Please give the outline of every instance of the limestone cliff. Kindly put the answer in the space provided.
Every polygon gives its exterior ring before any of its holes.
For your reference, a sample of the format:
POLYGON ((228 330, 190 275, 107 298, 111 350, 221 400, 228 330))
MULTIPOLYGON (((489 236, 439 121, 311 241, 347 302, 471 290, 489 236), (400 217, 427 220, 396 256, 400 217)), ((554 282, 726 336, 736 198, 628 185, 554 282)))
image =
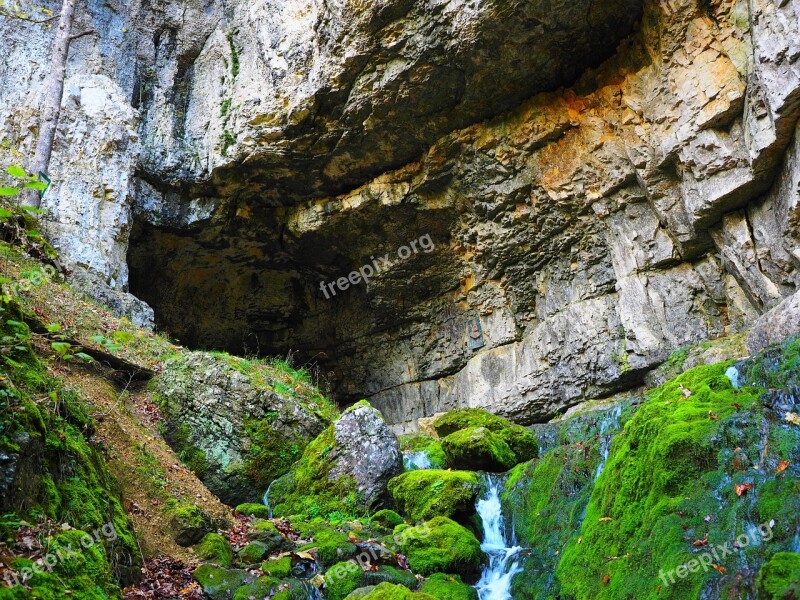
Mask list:
MULTIPOLYGON (((767 317, 790 334, 798 325, 791 297, 797 289, 800 81, 800 2, 760 0, 577 2, 336 1, 87 3, 78 26, 98 33, 74 42, 49 193, 49 236, 91 289, 144 323, 149 308, 125 293, 130 291, 153 307, 157 323, 188 345, 277 355, 292 350, 324 366, 340 400, 368 397, 398 429, 414 426, 416 418, 458 406, 482 406, 526 424, 541 421, 569 406, 637 385, 676 348, 748 329, 777 305, 783 312, 767 317), (319 287, 426 236, 434 246, 331 298, 319 287), (468 345, 470 320, 481 325, 482 344, 468 345)), ((0 130, 24 150, 29 147, 49 38, 38 25, 1 21, 0 130)))

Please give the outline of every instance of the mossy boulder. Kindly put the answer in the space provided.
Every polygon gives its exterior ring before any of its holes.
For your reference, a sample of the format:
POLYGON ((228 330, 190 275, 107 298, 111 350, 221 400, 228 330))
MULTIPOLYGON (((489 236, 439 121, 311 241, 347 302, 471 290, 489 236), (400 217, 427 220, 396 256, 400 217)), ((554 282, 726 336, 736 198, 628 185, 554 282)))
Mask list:
POLYGON ((418 583, 415 576, 411 573, 391 566, 380 566, 364 569, 354 560, 336 563, 325 573, 326 595, 327 600, 342 600, 358 589, 377 585, 386 582, 404 586, 410 589, 418 588, 418 583))
POLYGON ((216 496, 229 505, 258 501, 271 481, 286 473, 301 455, 307 444, 331 423, 334 409, 311 383, 307 375, 290 367, 234 357, 223 353, 185 352, 164 362, 162 371, 152 382, 151 389, 163 416, 165 439, 216 496))
POLYGON ((446 456, 446 463, 449 467, 477 471, 503 472, 509 470, 519 462, 515 454, 501 436, 484 427, 473 427, 457 431, 449 435, 442 440, 442 447, 446 456))
POLYGON ((263 543, 268 547, 270 552, 282 548, 289 549, 293 544, 283 536, 274 524, 268 520, 257 519, 250 523, 251 530, 248 534, 248 538, 252 541, 257 541, 263 543))
POLYGON ((324 565, 328 566, 353 557, 358 552, 358 548, 351 540, 349 536, 325 524, 313 524, 305 527, 301 524, 297 526, 306 538, 310 537, 312 541, 300 546, 300 550, 308 551, 312 550, 316 552, 318 560, 324 565))
POLYGON ((210 564, 203 564, 194 571, 193 576, 205 593, 213 600, 228 600, 239 588, 243 586, 249 577, 247 571, 240 569, 229 569, 210 564))
POLYGON ((476 427, 483 427, 500 435, 515 455, 517 462, 526 462, 538 456, 538 445, 535 435, 523 427, 504 418, 481 409, 471 408, 453 410, 439 417, 432 423, 437 434, 442 438, 446 437, 460 430, 476 427))
POLYGON ((261 570, 272 577, 282 578, 286 578, 290 576, 292 571, 292 559, 288 556, 272 559, 267 561, 262 564, 261 570))
POLYGON ((235 510, 238 514, 246 516, 253 516, 262 519, 270 519, 270 511, 268 507, 262 504, 254 503, 244 503, 236 506, 235 510))
MULTIPOLYGON (((371 523, 378 526, 391 531, 397 526, 404 523, 404 519, 396 512, 390 509, 384 509, 375 513, 370 519, 371 523)), ((392 479, 389 484, 391 495, 391 483, 392 479)))
POLYGON ((208 533, 212 532, 214 528, 212 519, 193 504, 185 503, 177 506, 173 509, 170 518, 170 523, 171 535, 177 544, 183 546, 190 546, 196 544, 208 533))
POLYGON ((443 516, 453 518, 468 518, 475 511, 475 501, 480 491, 480 484, 477 474, 467 471, 421 470, 407 472, 389 481, 389 492, 396 506, 413 522, 430 519, 437 516, 443 516))
POLYGON ((226 567, 230 567, 233 559, 233 549, 229 541, 223 536, 217 533, 209 533, 204 536, 200 542, 194 549, 197 556, 202 560, 226 567))
POLYGON ((238 551, 237 555, 240 562, 245 565, 252 565, 262 560, 267 556, 268 556, 272 548, 268 544, 257 541, 253 541, 244 546, 238 551))
POLYGON ((436 600, 436 597, 424 593, 414 592, 403 586, 386 582, 378 585, 373 588, 365 595, 360 595, 348 596, 348 598, 360 598, 363 600, 436 600))
POLYGON ((353 515, 367 508, 380 508, 388 497, 386 487, 390 478, 402 472, 402 461, 398 442, 378 411, 365 402, 360 402, 347 410, 335 423, 309 444, 300 460, 294 465, 289 473, 275 481, 270 489, 270 500, 275 516, 303 515, 326 516, 333 513, 353 515))
POLYGON ((759 597, 768 600, 778 600, 800 597, 800 553, 792 552, 779 552, 772 556, 768 562, 760 570, 758 580, 759 597))
POLYGON ((424 576, 432 575, 436 573, 452 573, 464 576, 470 581, 478 575, 483 558, 479 542, 472 531, 445 517, 437 517, 417 526, 408 528, 400 534, 399 545, 401 552, 406 556, 413 571, 424 576))
POLYGON ((478 600, 478 593, 474 588, 464 583, 460 576, 439 573, 430 576, 422 585, 419 591, 423 593, 428 594, 440 600, 478 600))

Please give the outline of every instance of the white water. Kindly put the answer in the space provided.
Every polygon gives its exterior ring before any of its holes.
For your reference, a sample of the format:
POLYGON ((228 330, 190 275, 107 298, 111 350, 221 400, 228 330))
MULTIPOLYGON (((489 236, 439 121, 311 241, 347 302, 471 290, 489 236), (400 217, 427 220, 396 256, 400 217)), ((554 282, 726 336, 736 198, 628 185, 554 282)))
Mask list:
POLYGON ((420 470, 427 469, 431 469, 432 465, 428 455, 425 451, 404 454, 403 457, 404 466, 406 471, 420 470))
POLYGON ((517 558, 521 548, 515 545, 514 534, 512 530, 511 539, 507 539, 506 531, 499 494, 500 480, 488 475, 485 483, 487 490, 483 497, 477 502, 477 511, 482 521, 484 538, 480 548, 489 556, 489 565, 485 567, 479 581, 475 587, 478 592, 480 600, 511 600, 510 590, 513 577, 522 571, 517 558))
POLYGON ((268 487, 264 494, 263 499, 263 504, 268 508, 269 512, 269 518, 272 519, 273 515, 272 508, 269 503, 269 493, 272 486, 276 480, 273 480, 268 487))

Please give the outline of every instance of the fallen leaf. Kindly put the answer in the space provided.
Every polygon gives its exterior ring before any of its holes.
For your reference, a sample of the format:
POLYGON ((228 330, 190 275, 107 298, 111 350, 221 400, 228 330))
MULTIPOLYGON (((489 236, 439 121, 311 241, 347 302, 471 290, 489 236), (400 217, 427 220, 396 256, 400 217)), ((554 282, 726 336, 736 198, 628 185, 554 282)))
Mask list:
POLYGON ((717 420, 718 418, 718 414, 711 411, 709 411, 708 415, 711 420, 717 420))
POLYGON ((692 394, 691 390, 685 389, 684 388, 683 393, 684 397, 689 398, 692 394))
POLYGON ((790 464, 788 460, 784 460, 779 463, 775 471, 779 474, 786 470, 789 466, 790 464))
POLYGON ((738 410, 742 409, 741 408, 741 405, 738 403, 735 402, 731 404, 731 405, 738 410))
POLYGON ((713 519, 713 515, 711 514, 709 514, 705 516, 704 519, 705 522, 709 522, 713 519))
POLYGON ((610 517, 603 517, 599 519, 599 522, 607 522, 612 521, 614 520, 610 517))
POLYGON ((702 547, 707 545, 708 543, 708 534, 706 534, 704 538, 700 539, 696 539, 693 543, 693 546, 698 547, 702 547))
POLYGON ((610 576, 606 574, 606 575, 603 576, 602 580, 603 584, 608 585, 608 584, 610 581, 610 576))
POLYGON ((721 573, 725 573, 727 569, 719 565, 714 564, 710 565, 716 570, 721 573))
POLYGON ((735 487, 735 492, 737 496, 741 496, 745 493, 753 488, 752 484, 746 483, 742 484, 737 484, 735 487))
POLYGON ((787 412, 785 415, 785 420, 791 424, 796 425, 800 425, 800 417, 797 413, 791 412, 787 412))

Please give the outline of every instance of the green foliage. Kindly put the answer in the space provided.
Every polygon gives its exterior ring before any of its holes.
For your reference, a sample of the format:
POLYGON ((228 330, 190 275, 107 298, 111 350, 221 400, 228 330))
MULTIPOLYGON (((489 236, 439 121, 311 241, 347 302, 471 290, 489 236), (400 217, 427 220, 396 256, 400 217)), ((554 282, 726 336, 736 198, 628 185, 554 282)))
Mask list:
POLYGON ((465 471, 419 470, 404 473, 390 480, 388 486, 389 492, 398 508, 412 523, 440 516, 461 519, 465 519, 474 513, 475 502, 480 490, 480 483, 476 473, 465 471))
POLYGON ((436 573, 451 573, 468 576, 478 573, 483 557, 479 542, 472 532, 449 518, 443 517, 436 517, 425 523, 406 529, 401 535, 400 550, 408 559, 412 569, 416 573, 427 576, 436 573))
POLYGON ((235 79, 237 77, 240 71, 240 62, 239 53, 235 45, 234 32, 230 31, 225 35, 228 41, 231 54, 231 62, 230 66, 232 75, 235 79))

